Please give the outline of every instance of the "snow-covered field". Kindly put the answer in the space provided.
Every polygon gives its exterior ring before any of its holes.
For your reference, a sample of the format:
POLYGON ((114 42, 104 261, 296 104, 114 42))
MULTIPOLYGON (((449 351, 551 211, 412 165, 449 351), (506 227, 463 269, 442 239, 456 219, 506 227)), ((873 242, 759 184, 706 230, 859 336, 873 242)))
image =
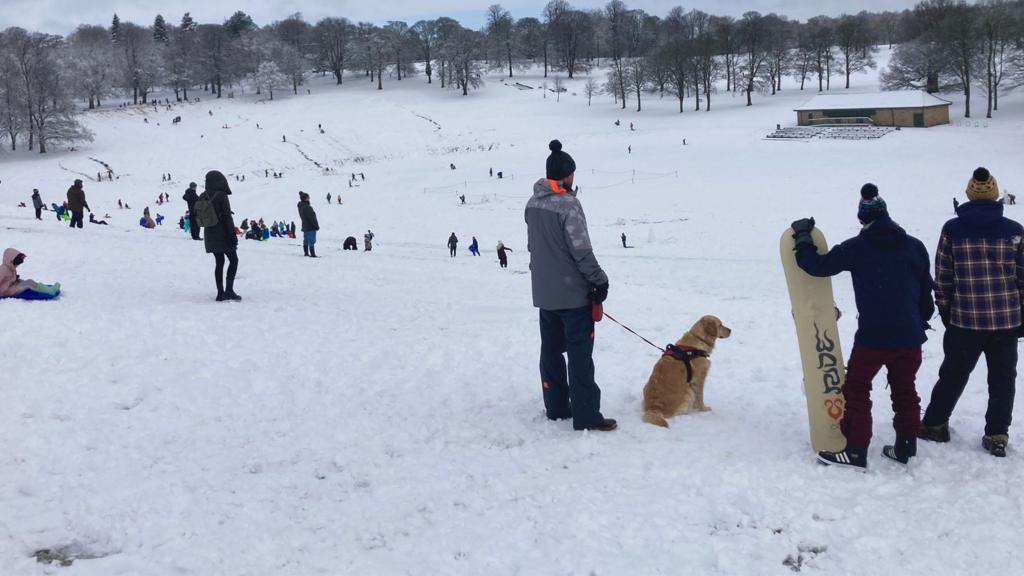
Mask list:
MULTIPOLYGON (((382 93, 354 76, 340 88, 316 78, 307 93, 263 103, 253 95, 165 108, 107 109, 85 115, 97 142, 47 155, 0 153, 0 248, 15 246, 29 255, 22 276, 63 283, 64 296, 54 303, 0 301, 0 575, 323 575, 460 574, 579 575, 944 574, 1024 573, 1021 451, 997 460, 980 450, 986 397, 985 368, 979 365, 953 419, 951 445, 923 444, 909 469, 882 459, 878 451, 893 435, 884 378, 875 381, 875 436, 868 475, 853 474, 816 465, 809 445, 799 359, 778 252, 778 236, 793 219, 813 215, 833 243, 856 233, 858 189, 866 180, 878 184, 894 218, 931 248, 975 166, 986 165, 1005 189, 1019 193, 1024 176, 1024 97, 1006 96, 996 119, 962 123, 958 99, 952 126, 895 132, 877 141, 765 141, 777 123, 793 125, 793 108, 813 96, 787 83, 778 96, 714 95, 712 113, 679 112, 675 100, 648 97, 640 114, 599 98, 588 109, 579 78, 560 99, 503 85, 498 77, 466 99, 417 78, 388 83, 382 93), (612 280, 606 310, 659 344, 675 340, 702 314, 718 314, 734 333, 717 347, 706 395, 713 412, 677 418, 668 431, 640 423, 640 393, 658 354, 610 322, 599 324, 595 359, 605 415, 620 419, 616 433, 579 433, 543 417, 538 369, 539 333, 530 293, 523 209, 554 137, 574 156, 596 254, 612 280), (230 175, 236 219, 296 220, 297 191, 310 192, 321 224, 318 261, 301 257, 301 241, 240 242, 239 305, 213 302, 212 258, 177 228, 185 186, 214 168, 230 175), (95 215, 111 214, 110 226, 70 230, 46 212, 41 223, 16 205, 38 187, 46 204, 59 201, 80 172, 95 215), (31 554, 46 547, 80 558, 68 568, 39 564, 31 554), (373 252, 341 252, 342 240, 371 230, 377 235, 373 252), (169 218, 155 231, 136 226, 146 205, 169 218), (509 270, 499 269, 493 247, 500 239, 513 249, 509 270), (97 184, 95 159, 108 163, 120 179, 97 184), (453 230, 461 240, 459 257, 450 259, 444 243, 453 230), (474 259, 465 249, 476 235, 485 255, 474 259), (350 172, 366 173, 356 189, 347 187, 350 172), (342 194, 344 205, 326 205, 325 194, 342 194), (171 196, 171 205, 154 205, 161 191, 171 196), (264 178, 264 170, 285 172, 282 179, 264 178), (338 170, 327 176, 313 162, 338 170)), ((849 277, 834 280, 847 353, 857 324, 849 277)), ((941 327, 927 343, 918 388, 926 404, 941 359, 941 327)), ((856 90, 874 90, 874 73, 856 77, 856 90)), ((517 80, 538 86, 536 75, 517 80)))

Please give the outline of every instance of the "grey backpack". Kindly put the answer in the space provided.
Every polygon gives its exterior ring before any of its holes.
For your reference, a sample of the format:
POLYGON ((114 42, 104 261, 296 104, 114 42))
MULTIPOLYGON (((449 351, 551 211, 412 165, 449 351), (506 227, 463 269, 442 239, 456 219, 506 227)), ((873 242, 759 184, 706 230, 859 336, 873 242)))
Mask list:
POLYGON ((214 227, 219 224, 219 219, 210 196, 208 192, 204 192, 194 204, 192 215, 197 225, 205 228, 214 227))

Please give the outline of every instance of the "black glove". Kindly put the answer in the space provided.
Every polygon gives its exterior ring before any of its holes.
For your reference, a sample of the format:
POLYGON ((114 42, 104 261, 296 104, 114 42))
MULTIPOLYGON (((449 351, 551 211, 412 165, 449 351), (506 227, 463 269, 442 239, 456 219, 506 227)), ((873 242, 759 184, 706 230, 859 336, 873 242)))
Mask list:
POLYGON ((590 294, 590 299, 594 302, 598 303, 602 303, 607 299, 608 293, 609 285, 607 282, 593 287, 590 294))
POLYGON ((948 329, 950 325, 950 310, 947 308, 939 308, 938 312, 942 323, 944 327, 948 329))
POLYGON ((1024 324, 1023 324, 1018 328, 1017 333, 1017 337, 1020 338, 1024 338, 1024 324))
POLYGON ((813 217, 811 218, 805 218, 794 221, 791 225, 794 232, 794 237, 805 233, 809 233, 814 228, 815 224, 813 217))
POLYGON ((814 242, 810 232, 814 227, 814 218, 805 218, 794 221, 791 225, 794 232, 793 237, 795 241, 794 250, 798 250, 804 245, 814 248, 814 242))

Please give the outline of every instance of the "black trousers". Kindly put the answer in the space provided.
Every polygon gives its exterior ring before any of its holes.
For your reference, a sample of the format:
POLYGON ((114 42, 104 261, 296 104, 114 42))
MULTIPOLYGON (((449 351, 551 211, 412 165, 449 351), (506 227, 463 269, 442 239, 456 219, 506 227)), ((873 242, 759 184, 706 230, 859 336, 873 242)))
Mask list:
POLYGON ((196 223, 194 216, 189 215, 190 225, 190 230, 191 238, 195 240, 200 240, 200 232, 199 227, 196 223))
POLYGON ((594 342, 594 324, 590 305, 580 308, 564 310, 540 310, 541 353, 540 358, 540 368, 543 396, 547 417, 552 420, 572 417, 574 429, 582 429, 602 423, 604 417, 600 411, 601 392, 594 379, 595 369, 592 357, 594 342), (568 356, 568 364, 563 354, 568 356))
POLYGON ((83 221, 84 211, 71 211, 70 227, 74 228, 75 227, 79 228, 83 228, 83 221))
POLYGON ((42 208, 40 207, 36 207, 35 210, 35 216, 37 220, 41 220, 41 216, 42 208))
POLYGON ((214 253, 215 261, 215 277, 218 294, 229 293, 233 293, 233 285, 237 270, 238 264, 237 252, 234 250, 224 253, 214 253), (224 268, 225 258, 229 263, 226 278, 226 288, 224 282, 224 268))
POLYGON ((980 331, 968 330, 952 326, 946 329, 943 342, 944 359, 939 371, 939 379, 932 391, 930 402, 921 423, 927 426, 940 425, 948 421, 981 355, 985 355, 988 372, 988 389, 989 395, 985 431, 985 435, 1000 435, 1007 434, 1011 422, 1015 390, 1017 355, 1017 330, 980 331))

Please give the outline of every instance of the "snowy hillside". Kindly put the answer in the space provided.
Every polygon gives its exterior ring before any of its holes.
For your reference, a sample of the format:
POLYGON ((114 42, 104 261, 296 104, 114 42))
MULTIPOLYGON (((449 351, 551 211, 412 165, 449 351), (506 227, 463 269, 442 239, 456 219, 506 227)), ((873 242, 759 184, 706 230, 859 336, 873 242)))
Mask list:
MULTIPOLYGON (((777 96, 713 95, 711 112, 679 111, 674 99, 647 95, 640 113, 600 97, 588 108, 579 78, 561 95, 514 88, 497 77, 465 99, 416 77, 376 89, 356 76, 341 87, 316 78, 307 93, 264 102, 253 95, 159 108, 104 109, 84 116, 96 143, 50 154, 0 153, 0 249, 13 245, 28 255, 22 276, 61 283, 65 293, 57 303, 0 302, 0 575, 577 574, 581 575, 962 574, 1024 574, 1020 481, 1024 457, 1012 442, 1008 459, 994 459, 980 449, 987 395, 984 365, 977 368, 953 418, 951 445, 923 444, 908 470, 878 454, 893 435, 885 379, 876 379, 870 471, 864 476, 819 466, 810 450, 796 341, 778 251, 779 234, 796 218, 813 215, 832 243, 856 234, 858 190, 865 181, 877 183, 894 219, 932 249, 974 167, 986 165, 1009 192, 1024 188, 1024 96, 1006 96, 996 119, 961 122, 962 106, 953 104, 951 126, 895 132, 875 141, 769 141, 776 124, 794 125, 796 108, 815 94, 787 83, 777 96), (606 311, 657 343, 675 341, 702 314, 717 314, 734 332, 716 348, 705 398, 714 411, 676 418, 668 431, 640 422, 641 393, 658 353, 610 322, 598 324, 595 360, 605 415, 620 420, 613 434, 579 433, 544 418, 538 373, 539 325, 531 300, 523 209, 554 137, 573 155, 596 254, 612 281, 606 311), (212 258, 177 228, 185 186, 213 168, 229 175, 235 218, 297 221, 298 190, 310 193, 321 225, 317 260, 302 258, 300 240, 240 241, 239 305, 213 302, 212 258), (37 187, 46 203, 59 202, 75 177, 81 177, 95 216, 111 215, 110 224, 71 231, 47 212, 40 223, 18 205, 37 187), (342 252, 342 240, 371 230, 377 235, 373 252, 342 252), (68 568, 38 563, 32 553, 54 548, 78 559, 68 568), (169 218, 155 231, 136 226, 144 206, 169 218), (499 269, 494 248, 499 239, 514 250, 508 270, 499 269), (453 230, 461 240, 458 258, 448 258, 445 242, 453 230), (484 255, 475 259, 465 250, 475 235, 484 255), (106 162, 118 179, 94 181, 106 162)), ((941 327, 926 345, 917 389, 926 404, 941 361, 941 327)), ((847 353, 857 324, 849 275, 834 279, 847 353)), ((875 72, 855 78, 857 91, 875 90, 875 72)), ((537 87, 545 81, 536 75, 516 80, 537 87)))

